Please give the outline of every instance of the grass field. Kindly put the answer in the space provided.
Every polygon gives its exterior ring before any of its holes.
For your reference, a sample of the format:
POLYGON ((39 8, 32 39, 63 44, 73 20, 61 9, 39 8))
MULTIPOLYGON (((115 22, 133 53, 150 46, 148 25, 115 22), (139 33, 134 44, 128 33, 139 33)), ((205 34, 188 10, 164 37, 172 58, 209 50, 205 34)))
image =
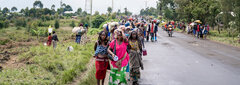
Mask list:
MULTIPOLYGON (((16 56, 16 61, 12 64, 20 65, 15 67, 7 66, 9 64, 0 63, 0 66, 6 67, 0 73, 0 85, 13 85, 11 84, 18 85, 50 85, 48 84, 59 85, 66 84, 72 82, 74 78, 80 75, 87 70, 91 70, 86 78, 84 78, 83 82, 79 82, 83 85, 89 83, 93 84, 97 83, 87 79, 89 78, 94 79, 94 75, 95 68, 87 69, 87 64, 92 57, 93 53, 93 45, 97 38, 96 35, 102 29, 90 28, 87 34, 87 37, 83 38, 84 43, 79 45, 74 42, 74 36, 71 32, 69 25, 72 20, 60 21, 60 29, 56 30, 60 41, 58 44, 57 49, 54 50, 52 47, 44 46, 43 43, 47 41, 47 37, 41 37, 37 38, 37 36, 33 36, 26 32, 25 28, 17 29, 16 27, 12 27, 0 30, 0 41, 1 47, 7 47, 2 49, 0 53, 4 53, 4 51, 11 53, 16 51, 19 52, 15 55, 10 54, 10 62, 12 57, 12 56, 16 56), (67 51, 67 46, 72 46, 74 49, 74 51, 67 51), (15 45, 14 44, 18 43, 33 43, 28 46, 28 44, 19 46, 19 44, 15 45), (66 26, 70 29, 65 30, 61 29, 66 26), (11 48, 8 48, 8 45, 11 45, 11 48), (19 51, 23 49, 25 51, 19 51), (65 22, 65 24, 61 23, 65 22)), ((47 28, 46 26, 42 28, 47 28)))
MULTIPOLYGON (((220 34, 219 34, 217 30, 210 30, 209 34, 207 38, 208 39, 222 43, 238 47, 240 47, 240 43, 238 43, 238 39, 239 40, 237 36, 237 33, 234 33, 233 36, 234 36, 233 38, 231 34, 230 36, 226 30, 222 30, 220 34)), ((182 32, 182 30, 181 30, 177 28, 173 31, 182 32)))

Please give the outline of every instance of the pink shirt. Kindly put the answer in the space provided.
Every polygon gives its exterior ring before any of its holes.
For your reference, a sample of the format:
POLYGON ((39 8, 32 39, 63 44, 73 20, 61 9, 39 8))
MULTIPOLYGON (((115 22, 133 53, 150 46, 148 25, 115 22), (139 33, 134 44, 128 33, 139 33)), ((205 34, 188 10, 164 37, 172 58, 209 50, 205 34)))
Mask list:
MULTIPOLYGON (((116 40, 116 55, 117 55, 119 59, 121 59, 125 56, 124 55, 127 51, 127 47, 128 43, 126 42, 122 42, 121 46, 120 44, 119 46, 116 40)), ((129 57, 128 52, 126 58, 122 61, 122 65, 121 66, 123 67, 127 65, 129 60, 129 57)), ((109 45, 113 50, 114 48, 115 41, 114 43, 115 39, 114 41, 113 39, 109 45)), ((116 61, 111 61, 111 63, 115 69, 116 68, 118 67, 115 65, 116 61)))

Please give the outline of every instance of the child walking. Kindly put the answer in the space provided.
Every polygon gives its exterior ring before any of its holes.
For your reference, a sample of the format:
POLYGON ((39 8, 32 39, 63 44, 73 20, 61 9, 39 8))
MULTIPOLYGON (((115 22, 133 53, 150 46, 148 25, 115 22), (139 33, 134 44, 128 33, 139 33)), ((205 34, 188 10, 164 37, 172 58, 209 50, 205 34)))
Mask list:
POLYGON ((49 33, 47 44, 47 46, 51 46, 52 38, 51 33, 49 33))
POLYGON ((103 31, 102 30, 99 34, 98 41, 96 42, 94 47, 95 53, 94 57, 96 58, 95 64, 96 70, 96 76, 95 74, 97 81, 97 85, 100 85, 100 80, 102 80, 102 85, 104 85, 104 82, 106 74, 107 69, 109 65, 108 56, 107 58, 108 51, 107 53, 108 45, 108 36, 107 32, 103 31))

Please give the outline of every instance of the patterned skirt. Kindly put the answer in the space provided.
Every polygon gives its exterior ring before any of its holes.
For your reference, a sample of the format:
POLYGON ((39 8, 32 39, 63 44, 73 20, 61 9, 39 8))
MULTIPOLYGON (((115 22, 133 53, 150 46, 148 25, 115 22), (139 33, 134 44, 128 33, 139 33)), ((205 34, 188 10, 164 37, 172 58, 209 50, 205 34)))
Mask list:
POLYGON ((118 84, 123 85, 127 85, 126 74, 126 66, 124 67, 122 67, 121 71, 118 71, 118 69, 113 67, 112 66, 111 64, 111 68, 109 80, 109 85, 120 85, 118 84))
POLYGON ((130 80, 134 82, 138 82, 138 80, 140 77, 140 69, 138 68, 134 68, 130 70, 130 80))

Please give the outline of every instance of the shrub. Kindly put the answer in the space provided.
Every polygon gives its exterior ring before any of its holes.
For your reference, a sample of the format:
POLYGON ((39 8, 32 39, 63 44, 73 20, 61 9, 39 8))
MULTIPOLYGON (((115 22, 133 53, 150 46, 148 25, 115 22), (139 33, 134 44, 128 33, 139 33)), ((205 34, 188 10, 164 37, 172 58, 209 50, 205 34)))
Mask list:
POLYGON ((55 29, 57 29, 59 28, 59 20, 55 20, 55 25, 54 23, 55 29))
POLYGON ((9 26, 9 21, 7 20, 3 21, 0 21, 0 29, 3 28, 8 28, 9 26))
POLYGON ((4 27, 4 21, 0 21, 0 29, 4 27))
POLYGON ((106 18, 102 16, 98 15, 97 16, 93 18, 92 25, 93 23, 93 28, 99 28, 99 27, 102 23, 106 21, 106 18))
POLYGON ((7 39, 6 39, 2 40, 0 40, 0 45, 7 45, 5 44, 11 41, 7 39))
POLYGON ((80 23, 86 24, 90 25, 90 20, 89 22, 90 18, 88 16, 83 18, 80 20, 80 23))
POLYGON ((75 27, 76 26, 74 21, 71 21, 73 22, 69 25, 72 27, 75 27))
POLYGON ((22 27, 26 27, 27 23, 25 19, 23 18, 18 18, 14 21, 15 25, 15 26, 19 27, 18 26, 22 27))

